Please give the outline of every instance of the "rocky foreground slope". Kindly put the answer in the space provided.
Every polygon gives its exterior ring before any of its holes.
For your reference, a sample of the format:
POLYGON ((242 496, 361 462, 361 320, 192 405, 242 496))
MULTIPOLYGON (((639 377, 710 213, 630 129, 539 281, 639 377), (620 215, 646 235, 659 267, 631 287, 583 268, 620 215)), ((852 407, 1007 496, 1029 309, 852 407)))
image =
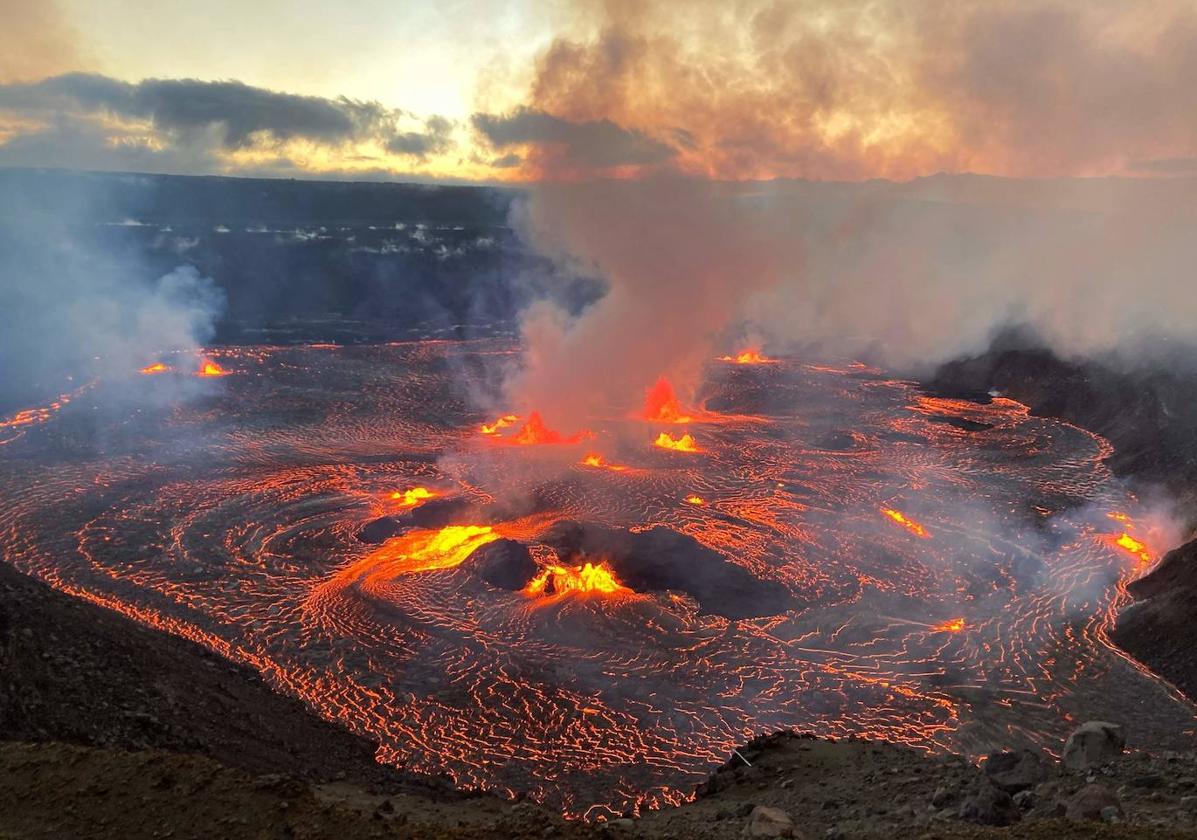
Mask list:
POLYGON ((1061 749, 1065 761, 1024 752, 999 754, 978 766, 956 756, 930 756, 895 745, 861 740, 830 741, 784 732, 747 743, 698 790, 694 801, 679 808, 593 825, 570 823, 532 803, 463 794, 433 780, 412 777, 374 763, 371 744, 310 715, 303 705, 273 693, 257 676, 184 641, 135 624, 116 614, 68 598, 0 564, 0 838, 118 837, 125 838, 563 838, 626 837, 667 838, 804 837, 808 838, 1123 837, 1160 838, 1197 836, 1197 756, 1124 753, 1121 727, 1092 723, 1061 749))

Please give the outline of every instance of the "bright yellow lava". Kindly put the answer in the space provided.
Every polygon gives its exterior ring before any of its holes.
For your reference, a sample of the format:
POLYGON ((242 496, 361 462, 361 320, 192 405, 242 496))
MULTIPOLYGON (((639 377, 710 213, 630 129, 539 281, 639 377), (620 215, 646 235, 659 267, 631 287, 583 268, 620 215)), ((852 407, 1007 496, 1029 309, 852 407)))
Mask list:
POLYGON ((587 561, 584 565, 571 568, 558 565, 551 565, 542 570, 527 586, 525 592, 530 595, 539 595, 545 593, 551 582, 553 594, 563 594, 569 592, 594 592, 609 594, 625 589, 603 562, 596 565, 587 561))
POLYGON ((499 539, 500 535, 491 526, 453 525, 439 529, 420 529, 389 539, 366 557, 364 562, 370 566, 370 575, 381 574, 410 573, 450 568, 460 565, 477 548, 499 539))
POLYGON ((921 538, 929 538, 930 534, 922 525, 909 518, 897 510, 889 508, 883 508, 882 513, 890 519, 905 528, 912 533, 921 538))
POLYGON ((405 490, 392 492, 389 497, 393 501, 398 502, 400 507, 412 507, 423 501, 434 498, 439 494, 424 487, 420 486, 405 490))
POLYGON ((691 452, 691 453, 699 451, 693 437, 688 433, 684 434, 681 438, 675 439, 666 432, 661 432, 653 444, 658 447, 675 451, 691 452))
POLYGON ((1124 532, 1115 540, 1115 544, 1127 551, 1137 556, 1142 563, 1151 563, 1153 559, 1150 552, 1145 544, 1124 532))

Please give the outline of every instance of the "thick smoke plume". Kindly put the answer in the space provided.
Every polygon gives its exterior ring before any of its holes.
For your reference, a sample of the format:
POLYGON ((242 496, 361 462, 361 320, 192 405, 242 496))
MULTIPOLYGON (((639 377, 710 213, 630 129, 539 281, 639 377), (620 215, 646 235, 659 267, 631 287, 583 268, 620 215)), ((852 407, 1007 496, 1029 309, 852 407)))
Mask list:
POLYGON ((1136 169, 1193 170, 1197 155, 1197 91, 1187 82, 1197 70, 1197 10, 1190 2, 1112 2, 939 0, 915 3, 869 0, 741 0, 732 3, 697 0, 682 11, 675 4, 588 0, 571 4, 573 19, 540 58, 525 106, 503 120, 491 115, 475 121, 491 141, 524 141, 530 174, 581 179, 589 169, 617 172, 657 165, 663 155, 632 154, 654 140, 674 150, 668 165, 696 175, 732 179, 788 177, 905 179, 945 170, 1021 176, 1108 174, 1136 169), (582 134, 612 136, 619 129, 640 142, 618 144, 630 153, 612 161, 612 143, 589 144, 582 134), (575 123, 567 133, 560 121, 575 123))
MULTIPOLYGON (((138 375, 140 368, 159 360, 170 362, 173 354, 195 352, 213 335, 215 321, 224 306, 224 293, 193 267, 184 264, 159 277, 133 247, 115 245, 103 235, 102 225, 89 209, 97 196, 84 185, 72 214, 38 212, 38 198, 13 189, 0 197, 0 297, 4 302, 4 329, 0 336, 0 369, 4 369, 0 398, 5 411, 55 395, 96 377, 104 380, 108 399, 145 399, 146 389, 118 387, 138 375)), ((150 391, 157 400, 180 396, 178 389, 196 387, 189 377, 157 381, 150 391)), ((179 363, 189 373, 197 363, 193 356, 179 363)))
POLYGON ((518 138, 529 168, 551 183, 534 186, 520 222, 529 240, 564 263, 573 260, 609 281, 609 296, 578 319, 564 319, 550 307, 533 307, 524 321, 527 370, 508 387, 513 403, 575 422, 634 403, 662 372, 693 384, 699 364, 744 334, 760 337, 775 351, 798 350, 861 358, 916 374, 958 354, 981 351, 998 328, 1025 323, 1063 354, 1136 356, 1146 347, 1197 341, 1197 298, 1188 279, 1197 254, 1190 232, 1197 217, 1197 181, 1174 176, 1197 160, 1194 90, 1179 81, 1197 67, 1197 12, 1188 4, 956 3, 698 4, 684 22, 662 6, 611 2, 578 4, 575 35, 558 39, 541 57, 524 111, 476 122, 502 151, 518 138), (644 142, 666 143, 675 151, 667 158, 587 159, 586 127, 611 133, 615 126, 644 142), (819 182, 778 178, 912 177, 939 169, 996 173, 1010 178, 938 175, 906 181, 819 182), (1113 173, 1151 173, 1150 178, 1105 177, 1113 173), (773 178, 768 181, 718 181, 710 178, 773 178))

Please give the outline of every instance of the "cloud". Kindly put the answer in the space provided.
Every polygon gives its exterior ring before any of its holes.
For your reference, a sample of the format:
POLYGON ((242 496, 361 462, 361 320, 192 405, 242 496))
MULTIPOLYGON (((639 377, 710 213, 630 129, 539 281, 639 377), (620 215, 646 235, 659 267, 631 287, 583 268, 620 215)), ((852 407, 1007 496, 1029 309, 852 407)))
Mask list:
POLYGON ((130 168, 189 173, 269 167, 271 159, 289 160, 288 143, 328 149, 347 160, 361 157, 360 146, 421 160, 453 149, 453 122, 436 115, 423 120, 423 131, 406 130, 412 115, 374 102, 283 93, 234 81, 204 81, 192 79, 148 79, 134 84, 98 74, 70 73, 31 82, 0 84, 0 113, 20 123, 0 150, 0 160, 27 165, 63 165, 78 168, 130 168), (253 158, 237 161, 238 152, 253 158))
POLYGON ((519 154, 513 153, 509 153, 496 158, 489 161, 489 166, 493 168, 511 168, 518 167, 523 162, 523 158, 519 154))
POLYGON ((627 166, 645 166, 668 162, 675 154, 675 148, 640 131, 625 128, 607 119, 572 121, 533 109, 521 108, 507 115, 478 113, 473 116, 473 125, 492 147, 502 151, 514 147, 532 147, 542 154, 553 158, 560 166, 574 170, 608 169, 627 166))
POLYGON ((209 82, 190 79, 150 79, 134 84, 94 74, 71 73, 31 83, 0 85, 0 108, 30 114, 106 114, 121 118, 150 120, 160 131, 183 134, 219 127, 225 148, 240 148, 251 144, 255 135, 264 133, 281 142, 299 137, 318 143, 333 144, 385 134, 397 115, 377 103, 281 93, 232 81, 209 82))
POLYGON ((445 153, 453 146, 451 135, 454 126, 451 120, 438 116, 434 116, 425 121, 425 132, 406 132, 395 135, 387 144, 386 149, 395 154, 402 154, 420 158, 424 158, 431 154, 445 153))

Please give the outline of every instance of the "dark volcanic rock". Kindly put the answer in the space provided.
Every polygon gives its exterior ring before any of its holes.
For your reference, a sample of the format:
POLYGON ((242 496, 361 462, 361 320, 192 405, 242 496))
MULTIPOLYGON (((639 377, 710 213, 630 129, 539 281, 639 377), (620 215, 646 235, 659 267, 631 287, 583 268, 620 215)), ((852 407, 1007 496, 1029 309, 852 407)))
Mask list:
POLYGON ((991 783, 1000 790, 1011 795, 1032 788, 1047 777, 1047 769, 1039 755, 1029 750, 991 753, 982 767, 991 783))
POLYGON ((983 825, 1004 826, 1018 822, 1021 818, 1021 812, 1008 794, 986 783, 976 794, 965 798, 960 805, 959 816, 962 820, 983 825))
POLYGON ((517 541, 509 539, 501 539, 482 546, 474 551, 464 562, 462 566, 472 571, 492 586, 513 591, 523 589, 536 574, 537 566, 526 546, 517 541))
POLYGON ((471 499, 459 497, 444 499, 435 499, 425 502, 411 510, 406 517, 414 526, 421 528, 440 528, 455 524, 473 524, 482 520, 479 512, 480 506, 471 499))
POLYGON ((1191 697, 1197 697, 1197 539, 1167 553, 1153 571, 1130 584, 1127 589, 1138 601, 1120 614, 1113 636, 1115 642, 1153 670, 1166 678, 1191 697))
POLYGON ((697 600, 703 612, 734 618, 776 614, 793 607, 793 599, 781 584, 758 579, 745 569, 729 561, 720 553, 679 532, 660 526, 639 533, 604 525, 567 520, 557 523, 540 538, 568 562, 580 561, 584 557, 604 557, 621 582, 637 591, 679 590, 687 592, 697 600))
POLYGON ((1068 802, 1066 813, 1066 818, 1073 821, 1093 821, 1103 819, 1106 813, 1113 813, 1120 817, 1124 814, 1120 801, 1115 792, 1105 785, 1095 783, 1087 785, 1079 790, 1068 802))
POLYGON ((369 544, 379 544, 394 536, 398 535, 407 529, 397 520, 388 516, 384 516, 367 523, 358 533, 358 539, 369 544))

